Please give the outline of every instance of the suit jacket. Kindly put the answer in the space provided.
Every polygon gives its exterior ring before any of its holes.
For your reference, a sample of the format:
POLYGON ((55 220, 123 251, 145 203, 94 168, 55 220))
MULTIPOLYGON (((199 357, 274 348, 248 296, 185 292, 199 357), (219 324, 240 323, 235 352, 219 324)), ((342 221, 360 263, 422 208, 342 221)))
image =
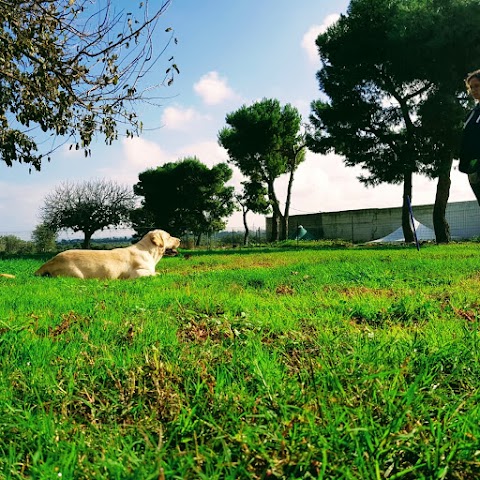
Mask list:
POLYGON ((469 113, 464 124, 462 140, 460 152, 460 157, 459 170, 464 173, 473 173, 478 171, 478 166, 472 170, 470 166, 470 161, 474 159, 479 159, 478 164, 480 164, 480 104, 477 104, 469 113))

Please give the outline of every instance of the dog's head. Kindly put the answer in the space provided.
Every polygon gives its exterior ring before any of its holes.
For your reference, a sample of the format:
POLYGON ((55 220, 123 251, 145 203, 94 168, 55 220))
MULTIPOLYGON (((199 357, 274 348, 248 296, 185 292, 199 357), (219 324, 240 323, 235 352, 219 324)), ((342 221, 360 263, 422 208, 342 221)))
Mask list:
POLYGON ((147 236, 151 242, 159 248, 163 250, 163 254, 169 256, 174 256, 178 253, 176 249, 180 246, 180 239, 172 236, 167 232, 162 230, 153 230, 147 234, 147 236))

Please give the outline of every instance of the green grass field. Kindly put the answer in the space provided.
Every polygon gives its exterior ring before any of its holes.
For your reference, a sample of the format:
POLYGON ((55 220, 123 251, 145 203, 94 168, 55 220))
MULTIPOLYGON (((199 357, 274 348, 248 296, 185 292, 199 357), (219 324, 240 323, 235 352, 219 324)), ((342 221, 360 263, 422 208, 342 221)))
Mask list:
POLYGON ((0 272, 17 274, 15 279, 0 278, 0 479, 319 479, 480 479, 480 245, 475 243, 422 247, 420 252, 410 247, 338 247, 311 243, 300 247, 193 252, 191 257, 164 258, 157 267, 160 276, 129 281, 108 281, 38 278, 31 275, 43 259, 0 259, 0 272))

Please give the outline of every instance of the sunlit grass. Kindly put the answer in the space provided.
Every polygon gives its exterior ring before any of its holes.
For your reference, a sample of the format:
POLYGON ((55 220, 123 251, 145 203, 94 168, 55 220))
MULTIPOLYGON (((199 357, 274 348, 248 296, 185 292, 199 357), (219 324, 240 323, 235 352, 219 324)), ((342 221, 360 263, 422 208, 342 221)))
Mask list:
POLYGON ((470 479, 480 477, 480 401, 479 322, 480 257, 476 243, 415 248, 355 247, 312 244, 265 249, 245 249, 210 252, 192 251, 189 256, 164 259, 157 266, 160 276, 129 281, 110 281, 38 278, 32 275, 43 259, 1 259, 0 272, 17 274, 15 279, 0 278, 0 478, 208 479, 241 478, 426 478, 470 479))

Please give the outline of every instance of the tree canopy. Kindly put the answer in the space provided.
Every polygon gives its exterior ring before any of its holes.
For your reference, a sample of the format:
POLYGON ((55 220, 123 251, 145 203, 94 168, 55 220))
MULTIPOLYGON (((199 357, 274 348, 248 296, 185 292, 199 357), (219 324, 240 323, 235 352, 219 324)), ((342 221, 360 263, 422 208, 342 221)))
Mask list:
POLYGON ((346 166, 360 165, 370 174, 361 176, 360 180, 370 185, 382 183, 404 183, 404 210, 402 222, 406 239, 414 240, 409 223, 406 197, 412 197, 412 174, 416 172, 439 178, 434 223, 438 241, 448 239, 448 227, 444 217, 450 182, 449 176, 453 158, 458 154, 458 144, 464 110, 458 99, 462 97, 463 79, 478 57, 480 45, 476 26, 480 18, 480 5, 476 0, 352 0, 346 14, 316 40, 323 68, 317 74, 321 91, 328 97, 312 103, 311 123, 315 129, 308 139, 309 148, 322 153, 333 151, 343 156, 346 166))
POLYGON ((50 251, 54 251, 56 249, 57 231, 53 230, 43 223, 36 226, 32 233, 32 240, 35 245, 36 251, 42 253, 50 251))
POLYGON ((116 227, 129 225, 131 212, 135 207, 135 195, 130 187, 123 186, 107 180, 99 180, 76 183, 65 183, 60 185, 51 193, 47 195, 41 208, 41 214, 43 225, 49 229, 54 231, 71 229, 75 232, 84 232, 83 248, 88 248, 93 234, 98 231, 111 227, 116 227))
POLYGON ((250 183, 259 183, 266 187, 269 200, 273 211, 272 234, 272 240, 279 240, 278 220, 282 220, 282 238, 286 238, 288 231, 288 222, 291 191, 295 172, 298 166, 304 159, 304 138, 301 132, 301 117, 297 109, 288 104, 282 107, 277 99, 264 99, 249 106, 244 106, 226 116, 227 126, 220 131, 218 136, 220 144, 227 150, 229 157, 228 161, 239 168, 243 175, 250 179, 250 183), (280 202, 275 187, 275 180, 284 174, 289 174, 288 190, 283 214, 280 208, 280 202))
POLYGON ((210 234, 225 228, 225 220, 234 212, 234 188, 225 184, 232 178, 232 170, 225 164, 221 163, 209 168, 196 157, 188 157, 176 162, 168 163, 155 169, 150 169, 139 174, 139 181, 134 187, 134 192, 143 198, 141 207, 135 211, 132 217, 134 227, 139 235, 143 235, 147 231, 153 228, 162 228, 178 236, 190 233, 196 235, 198 240, 202 234, 210 234))
MULTIPOLYGON (((135 102, 142 100, 155 101, 151 88, 147 96, 144 79, 164 51, 157 52, 154 46, 159 40, 153 36, 159 22, 172 0, 161 0, 151 12, 148 0, 133 2, 131 11, 118 10, 113 0, 101 0, 94 2, 87 0, 0 0, 0 158, 10 167, 15 162, 27 163, 40 171, 42 158, 49 157, 53 150, 63 143, 70 142, 72 148, 83 149, 87 156, 90 152, 89 147, 96 133, 103 137, 108 145, 117 138, 119 129, 127 136, 137 135, 143 126, 134 109, 135 102)), ((178 67, 170 56, 166 77, 159 80, 159 84, 171 83, 174 74, 178 73, 178 67)), ((165 44, 175 41, 172 30, 168 28, 165 44)))

